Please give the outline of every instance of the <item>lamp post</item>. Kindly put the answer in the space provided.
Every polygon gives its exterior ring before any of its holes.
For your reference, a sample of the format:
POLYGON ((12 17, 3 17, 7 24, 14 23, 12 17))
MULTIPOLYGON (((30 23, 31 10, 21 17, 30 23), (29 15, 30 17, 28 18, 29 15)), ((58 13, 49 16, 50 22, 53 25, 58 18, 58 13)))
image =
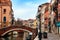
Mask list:
POLYGON ((38 19, 39 23, 38 32, 38 36, 39 40, 43 39, 42 38, 41 27, 41 12, 38 16, 39 21, 38 19))
POLYGON ((40 29, 38 34, 39 40, 43 39, 42 38, 42 32, 45 31, 41 28, 44 27, 44 14, 46 6, 45 5, 41 5, 43 6, 39 6, 42 7, 40 10, 38 17, 39 19, 39 29, 40 29))
POLYGON ((39 40, 41 40, 42 36, 41 29, 41 12, 39 12, 38 16, 37 14, 38 26, 38 36, 39 40))
POLYGON ((39 29, 38 36, 39 40, 43 39, 42 38, 41 27, 41 17, 40 19, 41 15, 40 13, 39 16, 39 29))

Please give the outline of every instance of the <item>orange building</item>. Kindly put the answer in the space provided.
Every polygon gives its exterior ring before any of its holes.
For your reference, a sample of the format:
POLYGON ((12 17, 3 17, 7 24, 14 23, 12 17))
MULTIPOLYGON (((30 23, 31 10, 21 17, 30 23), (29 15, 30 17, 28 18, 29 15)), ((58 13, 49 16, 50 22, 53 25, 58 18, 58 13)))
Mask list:
MULTIPOLYGON (((44 14, 45 25, 46 23, 48 26, 49 22, 50 19, 48 19, 52 16, 50 16, 51 14, 49 10, 47 10, 44 14)), ((53 12, 53 16, 54 18, 56 14, 54 13, 56 12, 53 12)))
POLYGON ((11 24, 12 18, 13 16, 12 12, 13 12, 12 8, 12 4, 10 0, 0 0, 0 29, 6 27, 10 26, 11 24))
POLYGON ((44 4, 40 5, 41 7, 38 7, 39 9, 38 9, 38 14, 37 17, 39 17, 37 19, 39 18, 39 20, 38 21, 41 20, 41 22, 40 22, 41 24, 40 25, 42 29, 45 31, 49 31, 48 29, 49 29, 49 25, 51 26, 52 29, 53 21, 56 14, 55 12, 51 10, 51 6, 50 3, 44 3, 44 4), (43 7, 45 7, 44 10, 43 7), (43 27, 41 25, 43 25, 43 27), (50 24, 49 24, 50 21, 50 24), (43 10, 42 9, 43 9, 43 10), (43 21, 43 22, 42 21, 43 21))

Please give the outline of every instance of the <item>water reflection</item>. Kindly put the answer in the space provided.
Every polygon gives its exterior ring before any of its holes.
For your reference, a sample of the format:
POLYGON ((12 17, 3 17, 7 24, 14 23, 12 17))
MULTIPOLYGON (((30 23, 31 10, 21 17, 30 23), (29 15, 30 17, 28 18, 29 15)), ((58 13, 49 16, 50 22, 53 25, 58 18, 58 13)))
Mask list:
POLYGON ((1 38, 0 39, 1 40, 23 40, 23 34, 24 32, 21 33, 13 32, 13 35, 8 36, 4 36, 4 39, 3 37, 1 38))
POLYGON ((0 38, 0 40, 11 40, 15 40, 17 39, 13 37, 12 39, 10 38, 12 37, 6 37, 4 38, 0 38))

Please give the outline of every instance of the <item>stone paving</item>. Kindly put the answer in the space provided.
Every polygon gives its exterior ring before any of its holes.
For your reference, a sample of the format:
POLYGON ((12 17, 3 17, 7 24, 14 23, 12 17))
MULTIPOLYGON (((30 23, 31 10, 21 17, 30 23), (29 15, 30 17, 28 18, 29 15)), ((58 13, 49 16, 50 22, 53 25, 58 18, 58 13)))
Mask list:
MULTIPOLYGON (((60 40, 60 35, 52 33, 48 33, 48 38, 47 39, 43 38, 41 39, 44 40, 60 40)), ((38 40, 38 35, 37 37, 33 40, 38 40)))

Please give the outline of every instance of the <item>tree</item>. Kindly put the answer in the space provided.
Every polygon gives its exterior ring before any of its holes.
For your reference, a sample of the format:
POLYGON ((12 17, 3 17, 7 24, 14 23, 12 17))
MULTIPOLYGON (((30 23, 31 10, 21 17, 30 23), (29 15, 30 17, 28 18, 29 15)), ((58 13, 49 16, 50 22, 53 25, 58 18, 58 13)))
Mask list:
POLYGON ((18 19, 15 23, 15 25, 23 25, 23 21, 18 19))

